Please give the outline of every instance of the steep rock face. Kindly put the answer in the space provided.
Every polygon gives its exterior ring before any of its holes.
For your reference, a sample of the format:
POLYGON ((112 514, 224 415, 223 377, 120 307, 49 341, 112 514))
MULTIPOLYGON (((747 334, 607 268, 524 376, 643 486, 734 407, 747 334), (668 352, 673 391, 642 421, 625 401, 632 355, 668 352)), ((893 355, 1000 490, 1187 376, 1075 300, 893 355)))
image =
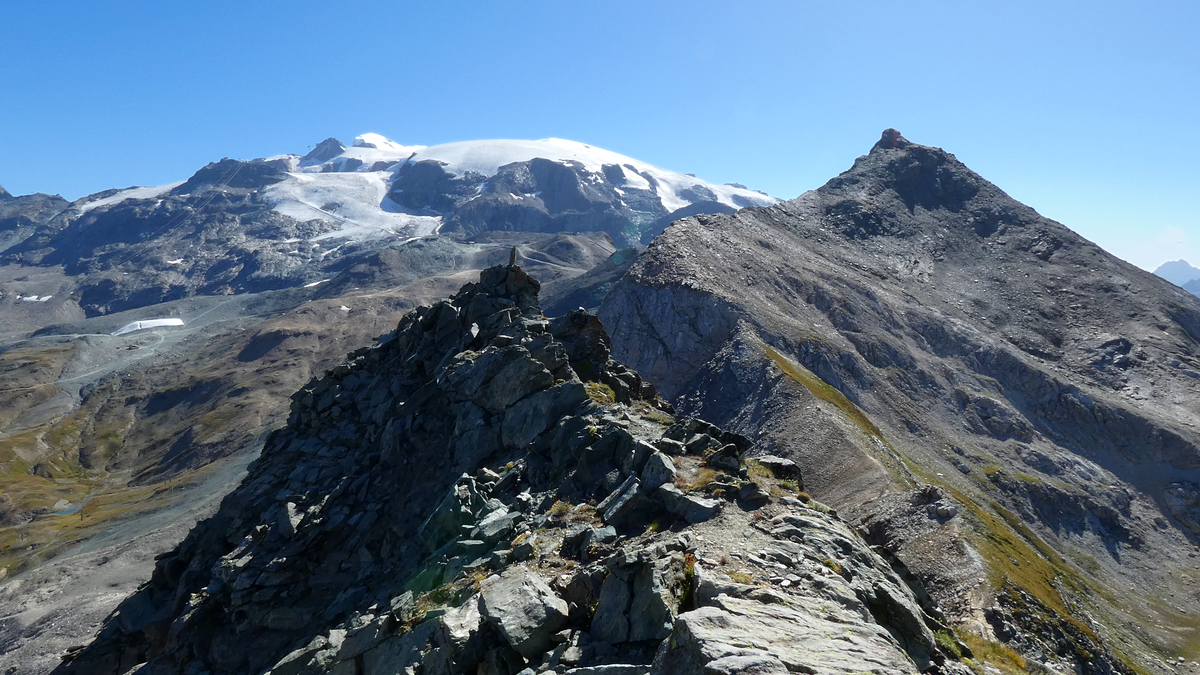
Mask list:
MULTIPOLYGON (((1158 654, 1187 653, 1200 601, 1173 570, 1196 575, 1194 523, 1184 495, 1200 476, 1197 396, 1200 392, 1200 302, 1180 289, 1133 267, 1015 201, 941 150, 913 144, 890 129, 870 153, 820 189, 778 206, 684 219, 663 232, 607 296, 599 313, 612 335, 614 354, 647 375, 685 414, 698 414, 735 430, 801 465, 810 491, 856 517, 879 519, 876 530, 930 586, 931 592, 986 635, 1013 635, 994 620, 974 620, 1006 595, 1002 579, 1013 580, 1079 635, 1078 589, 1090 584, 1153 597, 1168 587, 1171 607, 1135 610, 1098 600, 1086 606, 1105 641, 1137 663, 1154 666, 1158 654), (944 485, 950 502, 971 501, 970 528, 955 533, 909 525, 899 516, 882 517, 895 493, 929 484, 944 485), (1052 583, 1032 579, 993 544, 1002 539, 1029 553, 1052 583), (959 570, 946 570, 935 539, 965 551, 959 570), (1173 626, 1147 635, 1126 629, 1130 620, 1173 626), (974 574, 992 591, 981 593, 963 579, 974 574)), ((1039 627, 1027 622, 1029 652, 1075 660, 1071 638, 1038 643, 1039 627)), ((1101 664, 1081 664, 1084 669, 1124 668, 1113 654, 1101 664)))
POLYGON ((540 313, 537 283, 516 266, 488 268, 451 299, 407 314, 395 331, 296 393, 288 427, 273 434, 240 488, 174 551, 161 557, 150 582, 121 605, 93 644, 69 655, 56 673, 223 673, 518 673, 529 667, 581 673, 742 672, 752 663, 813 673, 843 669, 893 673, 967 672, 938 646, 954 642, 934 604, 827 508, 796 493, 801 478, 794 464, 781 458, 752 459, 750 441, 699 420, 672 421, 667 407, 637 374, 608 357, 608 337, 595 317, 578 311, 548 322, 540 313))

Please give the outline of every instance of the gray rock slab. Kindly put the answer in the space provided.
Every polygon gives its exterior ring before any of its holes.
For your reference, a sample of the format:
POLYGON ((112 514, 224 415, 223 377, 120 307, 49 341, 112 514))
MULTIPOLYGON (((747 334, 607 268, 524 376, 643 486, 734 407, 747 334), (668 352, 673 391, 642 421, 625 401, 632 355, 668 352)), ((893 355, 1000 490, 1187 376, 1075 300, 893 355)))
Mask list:
POLYGON ((705 521, 715 516, 719 511, 721 502, 716 500, 685 493, 672 484, 666 483, 659 486, 655 492, 658 497, 668 511, 683 518, 690 523, 697 523, 705 521))
POLYGON ((752 666, 755 672, 783 672, 774 664, 777 660, 787 671, 824 675, 840 675, 851 672, 868 672, 889 675, 916 674, 918 669, 885 631, 875 624, 847 621, 845 615, 824 616, 810 608, 777 604, 768 604, 720 596, 715 607, 704 607, 679 615, 669 638, 663 642, 655 656, 651 672, 657 675, 699 675, 715 672, 744 672, 737 666, 752 666))
POLYGON ((566 602, 557 597, 541 577, 524 567, 516 567, 505 572, 485 579, 482 584, 480 611, 489 622, 496 627, 512 647, 525 658, 530 658, 548 650, 552 645, 551 637, 566 624, 568 609, 566 602))

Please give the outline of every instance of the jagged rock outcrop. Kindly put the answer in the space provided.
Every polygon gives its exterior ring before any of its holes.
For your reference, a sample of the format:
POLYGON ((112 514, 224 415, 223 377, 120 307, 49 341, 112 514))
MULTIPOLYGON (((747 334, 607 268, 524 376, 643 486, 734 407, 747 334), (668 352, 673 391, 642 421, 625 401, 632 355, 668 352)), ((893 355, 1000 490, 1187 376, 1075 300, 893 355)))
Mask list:
POLYGON ((1043 609, 1015 612, 1030 658, 1094 672, 1158 666, 1166 654, 1195 654, 1184 638, 1200 606, 1188 580, 1200 575, 1192 485, 1200 483, 1200 376, 1200 302, 1185 291, 1133 267, 1016 201, 940 149, 915 144, 889 129, 870 152, 824 186, 781 205, 679 220, 654 241, 607 295, 598 313, 611 335, 614 355, 648 377, 682 414, 700 416, 755 440, 758 447, 798 463, 809 491, 857 521, 867 517, 876 541, 888 544, 962 622, 988 638, 1014 634, 986 617, 1007 597, 1008 578, 1058 622, 1054 632, 1031 618, 1043 609), (941 498, 961 516, 942 523, 916 494, 931 486, 946 490, 941 498), (1170 608, 1151 609, 1160 597, 1171 597, 1170 608), (1149 624, 1149 635, 1128 627, 1149 624), (1131 593, 1147 602, 1128 604, 1131 593))
POLYGON ((174 551, 161 557, 150 582, 120 606, 94 643, 68 655, 58 673, 313 673, 482 672, 514 675, 529 668, 580 673, 758 672, 765 664, 820 673, 832 668, 902 673, 966 671, 945 655, 932 631, 946 631, 937 609, 831 511, 800 494, 797 467, 777 457, 756 462, 751 441, 697 419, 673 421, 668 407, 637 374, 608 357, 608 336, 594 316, 576 312, 549 322, 540 313, 537 282, 516 266, 497 266, 444 302, 414 310, 393 331, 295 394, 288 427, 272 434, 244 483, 174 551))

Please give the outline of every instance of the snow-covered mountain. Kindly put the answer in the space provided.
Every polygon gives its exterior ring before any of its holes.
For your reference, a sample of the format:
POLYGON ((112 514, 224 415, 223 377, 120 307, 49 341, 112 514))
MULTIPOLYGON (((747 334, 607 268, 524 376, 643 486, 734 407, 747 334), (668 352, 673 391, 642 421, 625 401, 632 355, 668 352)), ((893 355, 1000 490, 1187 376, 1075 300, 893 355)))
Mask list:
POLYGON ((377 134, 363 134, 349 147, 330 137, 304 156, 290 154, 245 161, 226 159, 205 166, 185 181, 159 186, 108 190, 47 210, 36 221, 26 217, 9 228, 0 223, 0 265, 60 266, 76 283, 44 288, 15 289, 26 295, 70 297, 89 317, 196 295, 221 295, 300 287, 330 278, 364 257, 432 235, 462 243, 492 231, 548 233, 575 232, 606 233, 617 248, 642 246, 676 218, 703 213, 729 213, 746 206, 767 206, 779 200, 738 185, 717 185, 582 143, 558 139, 469 141, 432 146, 402 145, 377 134))
POLYGON ((645 243, 673 218, 700 212, 730 212, 746 206, 767 206, 779 200, 737 185, 714 185, 689 175, 670 172, 619 154, 574 141, 560 139, 464 141, 433 146, 404 146, 376 134, 363 134, 348 148, 329 138, 304 157, 287 156, 270 159, 288 162, 288 177, 262 193, 276 211, 300 221, 316 218, 339 225, 320 236, 324 238, 419 237, 448 229, 473 233, 486 229, 552 231, 565 229, 606 231, 622 244, 645 243))

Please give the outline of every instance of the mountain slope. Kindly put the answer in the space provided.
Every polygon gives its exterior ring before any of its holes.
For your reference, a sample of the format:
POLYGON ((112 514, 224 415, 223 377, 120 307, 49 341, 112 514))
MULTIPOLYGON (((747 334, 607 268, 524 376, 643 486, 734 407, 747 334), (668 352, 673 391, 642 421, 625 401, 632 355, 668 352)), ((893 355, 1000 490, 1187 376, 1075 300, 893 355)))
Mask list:
POLYGON ((897 552, 962 624, 1031 653, 1053 654, 1090 672, 1154 666, 1163 655, 1197 657, 1200 600, 1191 581, 1200 577, 1195 551, 1200 538, 1200 408, 1200 301, 1175 286, 1125 263, 1004 194, 942 150, 915 145, 890 129, 868 154, 821 188, 778 206, 681 220, 658 237, 605 299, 599 314, 613 336, 614 353, 653 380, 684 414, 697 414, 735 430, 801 465, 812 493, 860 519, 877 541, 897 552), (932 485, 957 504, 957 516, 945 522, 925 516, 922 493, 932 485), (1078 655, 1107 650, 1108 658, 1084 662, 1078 655))

